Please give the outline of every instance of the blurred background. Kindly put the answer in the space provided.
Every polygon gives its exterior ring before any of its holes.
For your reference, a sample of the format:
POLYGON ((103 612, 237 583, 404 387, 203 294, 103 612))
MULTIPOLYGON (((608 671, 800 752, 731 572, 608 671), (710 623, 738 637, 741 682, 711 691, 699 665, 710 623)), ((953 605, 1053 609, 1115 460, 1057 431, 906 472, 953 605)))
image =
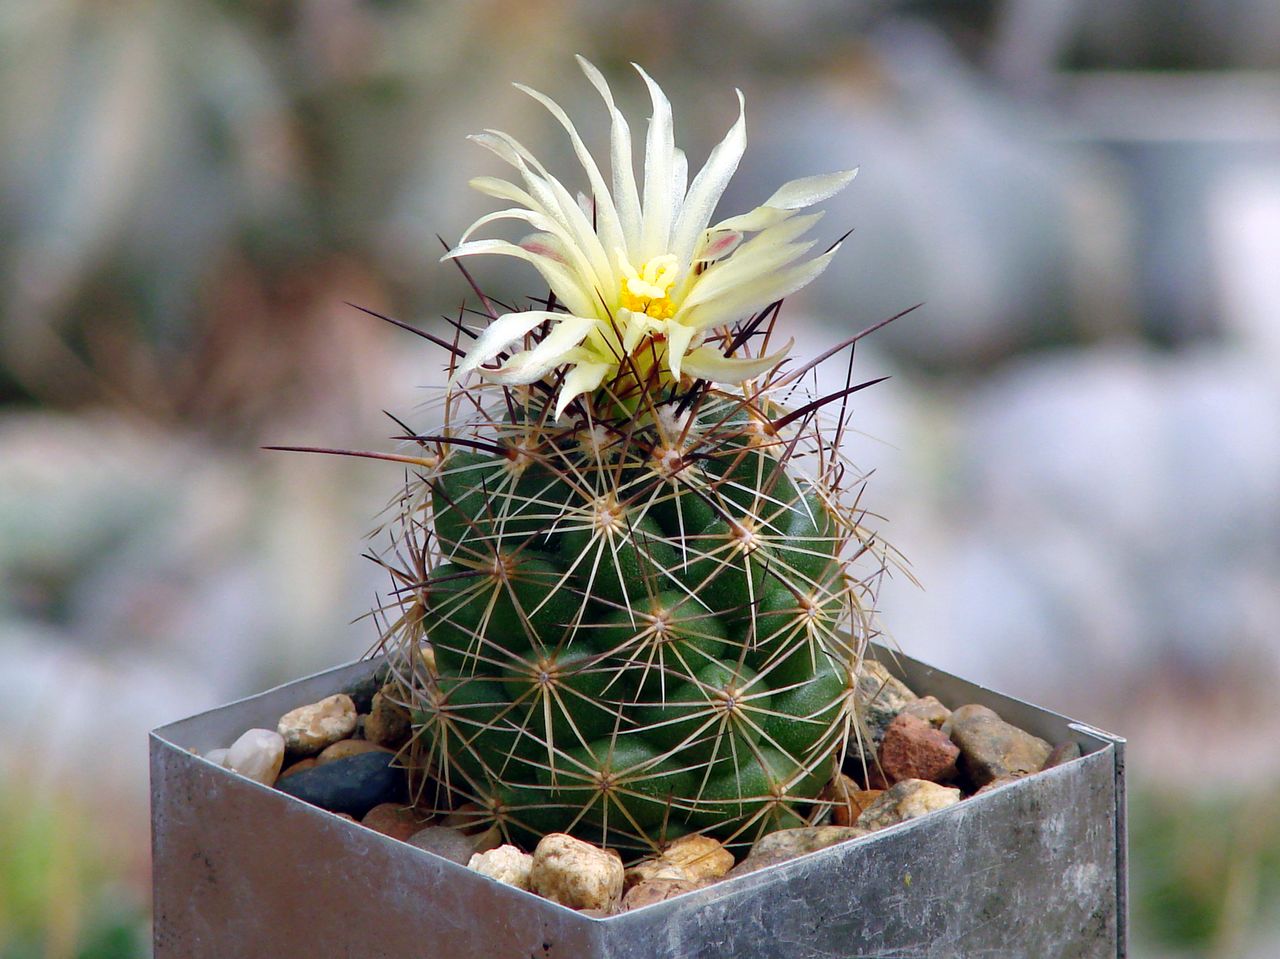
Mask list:
MULTIPOLYGON (((679 141, 698 164, 735 117, 733 86, 747 94, 750 149, 721 212, 750 209, 786 178, 860 165, 860 178, 828 208, 825 237, 855 230, 835 266, 783 312, 806 353, 922 300, 925 306, 859 348, 858 371, 893 379, 860 395, 849 455, 874 473, 866 497, 925 588, 894 580, 881 593, 884 623, 905 652, 1130 737, 1134 956, 1272 957, 1280 953, 1280 640, 1280 6, 1272 0, 914 0, 769 0, 629 3, 586 0, 0 0, 0 958, 148 955, 147 729, 364 653, 376 636, 364 614, 384 585, 360 552, 401 475, 391 464, 259 451, 264 443, 391 449, 388 410, 410 416, 441 382, 440 359, 419 340, 343 305, 348 300, 439 330, 468 292, 438 253, 492 203, 465 188, 468 176, 501 171, 463 136, 484 125, 510 131, 561 171, 571 162, 552 120, 508 85, 520 79, 557 98, 592 136, 603 131, 597 100, 571 59, 579 51, 605 68, 633 117, 649 112, 628 60, 641 61, 674 99, 679 141)), ((481 283, 505 298, 540 292, 534 274, 497 261, 476 264, 481 283)))

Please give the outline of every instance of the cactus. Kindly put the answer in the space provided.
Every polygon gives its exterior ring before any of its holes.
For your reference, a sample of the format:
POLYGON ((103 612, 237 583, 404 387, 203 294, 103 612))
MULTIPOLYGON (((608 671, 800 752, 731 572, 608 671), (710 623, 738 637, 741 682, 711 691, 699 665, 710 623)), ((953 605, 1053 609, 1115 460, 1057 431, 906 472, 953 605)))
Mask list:
POLYGON ((544 309, 502 314, 484 297, 488 324, 479 332, 456 320, 442 432, 413 437, 415 471, 398 506, 393 546, 379 558, 396 580, 395 616, 385 633, 400 652, 396 670, 416 721, 411 760, 421 785, 443 809, 470 802, 517 842, 556 830, 641 852, 692 830, 744 845, 772 829, 811 822, 857 724, 854 693, 862 649, 873 634, 872 596, 887 553, 867 529, 855 496, 862 482, 839 454, 849 395, 867 383, 806 403, 801 386, 810 368, 786 369, 786 349, 766 355, 778 316, 777 301, 821 272, 835 251, 802 261, 811 244, 798 239, 818 218, 796 212, 842 189, 852 173, 793 181, 753 212, 708 227, 710 214, 741 153, 745 132, 742 115, 686 192, 677 184, 683 156, 671 146, 670 105, 645 74, 655 109, 648 136, 643 197, 629 176, 629 131, 599 73, 582 61, 612 115, 613 196, 563 110, 529 90, 567 129, 595 193, 593 204, 577 202, 514 140, 492 132, 479 139, 520 172, 523 187, 488 178, 474 184, 524 207, 504 213, 542 231, 516 244, 467 238, 448 257, 500 252, 532 262, 552 287, 544 309))

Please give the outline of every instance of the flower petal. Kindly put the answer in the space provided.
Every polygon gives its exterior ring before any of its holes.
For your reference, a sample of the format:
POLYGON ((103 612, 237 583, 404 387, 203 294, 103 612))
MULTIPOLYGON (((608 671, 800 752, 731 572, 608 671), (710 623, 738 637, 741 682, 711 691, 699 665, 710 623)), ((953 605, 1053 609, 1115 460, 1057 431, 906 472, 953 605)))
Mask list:
POLYGON ((612 193, 618 212, 627 251, 638 251, 640 242, 642 219, 638 190, 634 173, 630 129, 625 119, 616 106, 604 76, 595 66, 583 57, 578 56, 577 60, 584 73, 602 97, 611 116, 610 146, 613 189, 612 193))
POLYGON ((681 322, 703 329, 744 318, 773 302, 799 290, 823 272, 839 249, 839 244, 827 253, 801 264, 759 277, 755 281, 747 282, 727 291, 715 300, 695 307, 681 318, 681 322))
POLYGON ((534 255, 561 263, 567 262, 561 251, 562 247, 559 238, 550 233, 533 233, 521 238, 518 245, 523 249, 534 255))
POLYGON ((733 251, 743 241, 743 233, 733 230, 708 230, 701 245, 696 251, 692 259, 694 263, 705 262, 710 262, 723 258, 733 251))
POLYGON ((465 244, 477 230, 495 221, 515 219, 524 221, 539 231, 558 234, 563 232, 559 226, 549 217, 533 209, 512 208, 486 214, 472 223, 460 237, 459 244, 465 244))
POLYGON ((667 364, 676 382, 680 379, 683 365, 690 343, 699 331, 696 329, 677 322, 667 323, 667 364))
POLYGON ((527 311, 503 314, 483 329, 454 373, 453 382, 492 359, 513 343, 531 332, 544 322, 565 315, 546 311, 527 311))
POLYGON ((484 176, 472 178, 469 182, 469 186, 484 194, 492 197, 517 203, 527 208, 545 212, 539 204, 525 191, 510 182, 497 177, 484 176))
POLYGON ((547 314, 558 322, 532 349, 515 354, 497 370, 480 370, 484 376, 493 381, 506 384, 529 384, 541 379, 566 360, 565 354, 579 344, 595 322, 594 318, 571 316, 564 314, 547 314))
POLYGON ((745 233, 759 232, 782 223, 794 215, 794 211, 770 207, 762 205, 744 214, 737 215, 719 222, 709 229, 713 232, 728 230, 745 233))
POLYGON ((683 367, 686 374, 719 383, 732 384, 754 379, 776 366, 786 358, 795 340, 789 340, 783 348, 769 356, 745 358, 727 357, 712 347, 704 346, 691 351, 684 359, 683 367))
POLYGON ((536 158, 515 139, 500 131, 487 130, 481 134, 472 135, 470 139, 494 153, 517 169, 531 195, 545 213, 556 221, 573 240, 565 247, 590 289, 599 291, 608 298, 616 297, 615 280, 611 266, 592 224, 568 190, 554 177, 550 175, 536 158))
POLYGON ((670 240, 672 200, 670 194, 674 176, 675 162, 674 128, 670 102, 655 81, 639 65, 633 64, 648 87, 653 108, 646 141, 643 216, 638 262, 643 262, 667 253, 670 240))
POLYGON ((625 243, 617 211, 609 190, 592 155, 586 147, 573 124, 563 109, 554 101, 537 91, 517 82, 515 87, 528 95, 544 106, 561 125, 567 133, 574 151, 588 178, 596 205, 596 223, 605 249, 614 249, 625 243))
MULTIPOLYGON (((488 214, 475 221, 460 238, 459 247, 467 246, 473 233, 489 223, 502 220, 519 220, 527 223, 540 232, 533 235, 549 237, 554 241, 554 256, 546 249, 545 244, 533 247, 522 239, 519 244, 520 248, 539 256, 549 256, 578 276, 578 284, 588 303, 593 301, 590 291, 596 288, 592 285, 590 268, 575 245, 574 239, 557 220, 534 210, 513 208, 488 214)), ((586 309, 574 312, 590 312, 586 309)))
MULTIPOLYGON (((684 150, 676 147, 673 154, 673 171, 670 200, 671 214, 671 224, 677 222, 682 209, 688 185, 689 168, 687 155, 684 150)), ((668 252, 671 247, 668 243, 668 252)))
POLYGON ((673 232, 672 251, 680 264, 692 262, 695 247, 699 242, 724 191, 738 167, 746 145, 745 102, 741 91, 737 91, 739 103, 739 117, 724 137, 711 152, 705 164, 696 176, 686 196, 673 232))
POLYGON ((749 212, 718 223, 713 229, 732 229, 744 232, 757 232, 775 225, 790 217, 793 212, 830 198, 850 183, 858 173, 856 169, 801 178, 784 183, 764 204, 749 212))
POLYGON ((682 309, 687 310, 732 292, 735 288, 772 274, 798 259, 813 247, 815 241, 791 242, 812 227, 821 217, 821 213, 793 217, 767 230, 763 231, 737 248, 731 256, 705 270, 682 302, 682 309))
POLYGON ((621 310, 618 316, 618 321, 623 330, 622 348, 625 355, 633 352, 647 334, 662 332, 666 325, 666 321, 657 320, 643 313, 621 310))
POLYGON ((851 183, 858 173, 858 168, 849 170, 810 176, 789 181, 781 186, 762 206, 787 210, 796 210, 805 208, 830 198, 838 193, 851 183))
POLYGON ((611 368, 610 364, 579 362, 564 378, 556 403, 555 418, 559 419, 569 404, 577 397, 598 388, 608 374, 611 368))
POLYGON ((454 259, 466 256, 490 254, 511 256, 529 263, 541 274, 557 297, 571 313, 578 315, 589 315, 595 310, 595 297, 577 271, 565 265, 559 257, 550 257, 504 240, 495 239, 472 240, 454 247, 440 259, 454 259))

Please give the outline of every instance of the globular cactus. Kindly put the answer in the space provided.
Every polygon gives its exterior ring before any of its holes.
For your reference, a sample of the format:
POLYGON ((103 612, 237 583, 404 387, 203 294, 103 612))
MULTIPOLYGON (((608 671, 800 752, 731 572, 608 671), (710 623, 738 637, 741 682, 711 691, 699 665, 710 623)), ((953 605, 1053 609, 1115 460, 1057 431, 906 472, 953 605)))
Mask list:
POLYGON ((442 431, 421 437, 393 546, 381 559, 396 577, 398 614, 387 632, 402 650, 398 670, 415 718, 414 765, 444 809, 470 802, 515 840, 560 830, 618 847, 642 850, 692 830, 740 844, 811 818, 856 726, 855 687, 861 652, 873 631, 870 595, 885 558, 853 498, 860 482, 838 452, 851 387, 811 403, 799 391, 807 369, 787 371, 784 350, 766 356, 781 298, 819 273, 834 251, 797 264, 812 244, 797 240, 818 218, 796 212, 836 192, 853 174, 794 180, 753 212, 708 227, 711 212, 742 151, 742 117, 686 192, 679 184, 683 156, 671 146, 669 104, 646 75, 653 101, 643 198, 629 175, 629 133, 600 75, 583 62, 612 114, 614 196, 557 105, 530 91, 566 126, 595 194, 593 202, 574 201, 522 146, 498 133, 481 140, 518 170, 523 186, 483 178, 479 188, 523 205, 505 213, 540 230, 517 245, 491 240, 464 242, 450 256, 496 251, 529 260, 552 286, 544 310, 498 314, 477 334, 459 318, 442 431))

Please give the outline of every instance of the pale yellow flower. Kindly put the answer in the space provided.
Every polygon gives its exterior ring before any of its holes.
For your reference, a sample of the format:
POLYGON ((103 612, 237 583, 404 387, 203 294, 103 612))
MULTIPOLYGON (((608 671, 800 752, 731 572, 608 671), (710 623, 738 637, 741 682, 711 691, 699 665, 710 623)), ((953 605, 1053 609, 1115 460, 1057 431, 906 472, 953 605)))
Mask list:
POLYGON ((682 375, 731 384, 754 379, 780 363, 790 345, 766 357, 730 357, 706 340, 708 331, 745 318, 808 284, 826 268, 837 250, 804 260, 816 241, 800 239, 822 215, 797 213, 836 194, 855 177, 852 170, 789 181, 753 211, 710 225, 712 215, 743 154, 746 138, 743 98, 739 91, 739 117, 690 183, 685 154, 675 146, 671 105, 657 84, 637 65, 654 105, 646 136, 643 189, 633 173, 631 133, 602 74, 581 56, 577 60, 610 111, 611 183, 607 182, 567 115, 553 100, 517 83, 517 87, 543 105, 564 128, 585 174, 594 201, 572 195, 529 151, 507 134, 490 130, 472 137, 517 170, 522 186, 499 178, 479 177, 470 182, 478 191, 515 205, 479 218, 445 258, 488 253, 511 256, 528 262, 540 273, 566 312, 535 310, 503 314, 482 331, 458 369, 458 377, 477 368, 487 379, 506 384, 532 384, 567 366, 554 411, 558 419, 571 401, 643 366, 646 376, 656 358, 662 380, 678 382, 682 375), (500 239, 470 239, 477 230, 497 220, 523 220, 535 231, 516 244, 500 239), (549 329, 531 348, 516 352, 497 368, 483 366, 549 321, 549 329))

